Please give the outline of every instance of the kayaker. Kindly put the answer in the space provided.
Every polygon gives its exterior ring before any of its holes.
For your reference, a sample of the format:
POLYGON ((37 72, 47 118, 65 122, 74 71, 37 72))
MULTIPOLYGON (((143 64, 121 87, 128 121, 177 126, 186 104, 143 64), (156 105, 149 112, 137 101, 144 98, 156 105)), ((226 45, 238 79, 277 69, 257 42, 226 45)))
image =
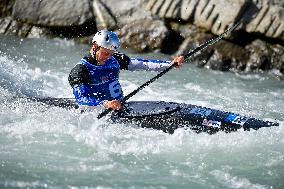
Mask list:
POLYGON ((184 57, 182 56, 175 57, 172 62, 159 60, 149 60, 134 58, 130 58, 126 55, 117 51, 121 45, 118 37, 113 31, 101 30, 95 34, 92 40, 92 46, 88 55, 81 59, 80 61, 71 71, 68 78, 69 82, 73 89, 73 93, 78 104, 84 106, 100 106, 109 109, 117 110, 121 109, 121 104, 120 102, 123 98, 123 93, 118 79, 120 70, 138 70, 161 71, 176 62, 176 67, 181 67, 184 61, 184 57))

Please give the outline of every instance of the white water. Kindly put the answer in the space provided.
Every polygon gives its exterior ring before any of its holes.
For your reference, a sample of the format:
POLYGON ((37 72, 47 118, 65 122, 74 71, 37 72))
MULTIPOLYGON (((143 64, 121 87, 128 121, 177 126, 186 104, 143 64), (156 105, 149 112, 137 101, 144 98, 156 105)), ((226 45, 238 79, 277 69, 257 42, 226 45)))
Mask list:
MULTIPOLYGON (((81 114, 55 107, 48 108, 36 103, 25 103, 21 100, 13 98, 25 95, 61 97, 73 97, 67 79, 70 70, 87 51, 88 47, 59 39, 51 40, 38 39, 21 40, 17 38, 0 36, 0 138, 0 188, 89 188, 170 188, 272 188, 279 189, 284 188, 284 83, 271 73, 246 75, 227 73, 197 68, 187 64, 179 71, 173 70, 135 96, 130 100, 159 100, 189 103, 233 112, 268 120, 276 120, 280 123, 279 127, 264 128, 256 131, 245 132, 241 131, 227 134, 222 132, 212 135, 204 133, 198 134, 182 129, 178 130, 172 135, 167 134, 160 131, 140 128, 134 125, 118 125, 110 124, 104 120, 98 121, 93 113, 81 114)), ((121 81, 125 94, 130 92, 156 74, 147 72, 133 72, 121 71, 121 81)), ((158 55, 143 55, 150 58, 158 55)))

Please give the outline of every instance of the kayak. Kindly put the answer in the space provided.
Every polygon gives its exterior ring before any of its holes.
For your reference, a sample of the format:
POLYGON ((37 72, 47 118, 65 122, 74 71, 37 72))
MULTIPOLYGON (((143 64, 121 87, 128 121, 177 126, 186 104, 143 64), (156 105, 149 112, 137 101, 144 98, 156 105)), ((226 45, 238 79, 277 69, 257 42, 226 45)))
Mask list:
POLYGON ((112 121, 122 123, 133 123, 137 124, 142 127, 153 128, 153 129, 162 130, 165 132, 172 133, 179 128, 188 128, 197 132, 203 132, 214 133, 218 131, 227 131, 225 132, 235 131, 242 128, 245 130, 255 129, 256 130, 263 127, 280 126, 277 122, 264 121, 260 120, 250 117, 242 116, 238 114, 232 113, 204 107, 188 104, 183 104, 171 102, 155 101, 138 101, 136 102, 130 102, 125 105, 124 111, 113 113, 111 117, 112 121))
MULTIPOLYGON (((157 101, 132 101, 124 104, 123 107, 123 111, 113 111, 109 120, 114 123, 128 123, 135 124, 141 127, 161 130, 167 133, 173 133, 176 129, 181 128, 190 129, 197 132, 203 132, 214 133, 219 131, 223 131, 227 132, 236 131, 239 129, 243 129, 247 131, 252 129, 256 130, 263 127, 279 126, 279 123, 270 121, 265 121, 250 117, 244 116, 237 114, 204 107, 188 104, 171 102, 157 101)), ((74 99, 62 98, 28 98, 29 101, 38 102, 51 106, 56 106, 69 109, 77 109, 79 108, 74 99)))

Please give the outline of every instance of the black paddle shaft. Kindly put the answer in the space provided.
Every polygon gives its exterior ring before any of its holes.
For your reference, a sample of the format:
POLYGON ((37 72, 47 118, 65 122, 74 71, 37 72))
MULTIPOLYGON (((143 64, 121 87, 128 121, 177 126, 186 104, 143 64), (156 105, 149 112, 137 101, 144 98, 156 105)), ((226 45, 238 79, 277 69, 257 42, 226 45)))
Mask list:
MULTIPOLYGON (((209 46, 214 44, 220 40, 229 33, 230 33, 236 28, 240 25, 241 22, 237 22, 236 24, 229 28, 223 33, 222 34, 211 39, 200 45, 194 49, 189 52, 188 54, 184 55, 184 59, 190 58, 190 57, 208 47, 209 46)), ((176 65, 174 62, 171 66, 162 71, 154 77, 149 80, 140 86, 122 99, 121 103, 123 104, 124 103, 130 98, 136 94, 145 87, 147 86, 162 76, 176 66, 176 65)), ((112 111, 112 109, 107 109, 100 113, 97 118, 99 119, 103 117, 112 111)))

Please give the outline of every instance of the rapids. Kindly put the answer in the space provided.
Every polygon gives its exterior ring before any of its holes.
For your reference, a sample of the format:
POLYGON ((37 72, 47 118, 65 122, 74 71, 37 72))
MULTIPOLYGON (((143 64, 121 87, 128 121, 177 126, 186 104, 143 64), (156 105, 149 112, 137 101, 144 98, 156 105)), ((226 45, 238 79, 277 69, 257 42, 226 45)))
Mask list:
MULTIPOLYGON (((277 70, 266 73, 242 74, 201 69, 189 64, 184 65, 181 69, 171 71, 130 99, 133 100, 158 100, 188 103, 199 105, 246 115, 265 120, 275 120, 280 123, 280 127, 263 128, 256 131, 239 131, 231 133, 220 132, 211 136, 205 133, 197 134, 188 130, 180 129, 171 135, 155 130, 139 128, 135 125, 128 125, 110 124, 105 119, 97 120, 95 113, 90 112, 84 114, 55 107, 48 108, 38 103, 26 103, 21 100, 22 96, 57 97, 72 97, 72 91, 67 80, 70 70, 88 50, 88 46, 76 44, 75 42, 61 39, 24 39, 8 36, 0 36, 0 188, 43 188, 56 189, 60 188, 81 189, 110 189, 114 188, 145 189, 159 188, 163 189, 184 188, 206 189, 211 188, 280 189, 284 187, 284 81, 279 79, 277 70)), ((120 80, 125 94, 129 93, 157 73, 143 71, 135 72, 121 71, 120 80)), ((161 54, 130 54, 130 56, 166 59, 170 58, 161 54)))

